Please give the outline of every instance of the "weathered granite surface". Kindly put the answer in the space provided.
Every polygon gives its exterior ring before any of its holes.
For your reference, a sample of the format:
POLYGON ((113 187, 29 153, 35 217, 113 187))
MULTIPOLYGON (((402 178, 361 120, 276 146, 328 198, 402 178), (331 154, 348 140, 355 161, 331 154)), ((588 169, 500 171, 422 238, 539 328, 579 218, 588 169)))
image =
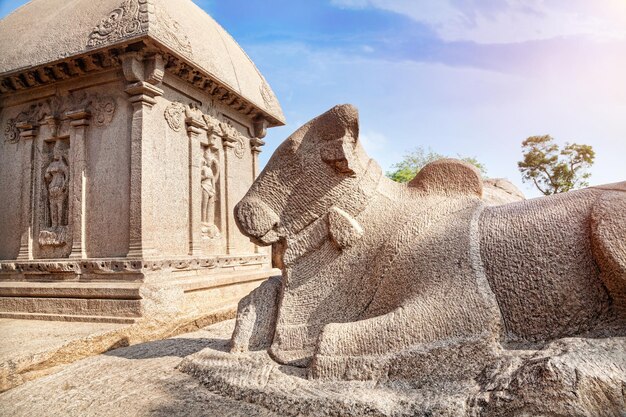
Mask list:
MULTIPOLYGON (((626 182, 586 189, 554 196, 489 207, 483 200, 483 181, 475 168, 458 160, 443 159, 425 166, 407 186, 387 181, 377 163, 366 155, 358 141, 358 115, 354 106, 337 106, 300 128, 278 148, 267 166, 235 210, 240 229, 259 245, 274 245, 274 263, 283 269, 281 281, 264 284, 242 302, 231 344, 232 356, 205 351, 188 360, 185 368, 217 387, 220 379, 224 392, 239 396, 249 388, 242 380, 243 364, 268 357, 248 350, 267 351, 279 370, 286 365, 302 369, 299 375, 316 381, 314 387, 334 387, 329 381, 367 381, 374 386, 390 386, 402 393, 402 386, 419 387, 427 399, 416 411, 427 415, 435 404, 450 415, 487 415, 501 415, 502 411, 558 414, 589 415, 617 415, 624 411, 626 305, 626 182)), ((268 401, 262 381, 257 392, 261 402, 268 401)))

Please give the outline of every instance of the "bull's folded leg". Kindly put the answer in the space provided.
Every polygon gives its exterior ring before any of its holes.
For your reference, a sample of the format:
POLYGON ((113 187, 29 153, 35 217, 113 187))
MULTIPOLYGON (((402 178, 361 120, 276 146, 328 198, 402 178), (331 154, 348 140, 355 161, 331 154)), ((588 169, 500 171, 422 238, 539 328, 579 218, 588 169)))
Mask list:
POLYGON ((269 348, 272 342, 274 335, 278 302, 278 298, 281 282, 280 277, 271 277, 245 297, 241 299, 238 305, 237 315, 235 328, 231 340, 231 352, 246 352, 250 350, 263 350, 269 348))
MULTIPOLYGON (((350 323, 333 323, 326 326, 320 336, 317 350, 310 367, 310 377, 325 379, 355 379, 359 380, 404 378, 416 381, 428 379, 461 379, 477 374, 488 359, 494 357, 499 350, 498 335, 492 330, 498 326, 490 326, 486 319, 480 329, 473 326, 445 326, 439 327, 425 326, 415 309, 400 308, 390 313, 369 319, 350 323)), ((490 319, 497 322, 497 316, 490 319)))

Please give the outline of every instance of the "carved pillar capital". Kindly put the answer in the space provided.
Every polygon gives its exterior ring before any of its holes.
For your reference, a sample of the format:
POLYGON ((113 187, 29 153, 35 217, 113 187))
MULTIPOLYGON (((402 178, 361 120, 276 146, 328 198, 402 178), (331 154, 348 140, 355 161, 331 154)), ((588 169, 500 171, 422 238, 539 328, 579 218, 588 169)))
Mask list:
POLYGON ((208 131, 208 127, 202 120, 192 116, 186 117, 185 122, 187 129, 188 134, 193 134, 198 135, 208 131))
POLYGON ((20 138, 28 140, 28 139, 32 139, 36 137, 38 133, 38 126, 30 122, 17 122, 15 125, 20 132, 20 138))
POLYGON ((251 150, 253 154, 258 154, 262 152, 262 148, 261 147, 265 145, 265 143, 262 139, 258 137, 255 137, 250 139, 251 150))
POLYGON ((66 112, 65 115, 71 120, 70 125, 74 127, 87 126, 89 125, 89 120, 91 117, 91 112, 87 110, 83 109, 78 109, 80 110, 75 110, 66 112))
POLYGON ((221 136, 224 149, 225 148, 234 148, 236 145, 237 139, 229 135, 225 134, 226 135, 221 136))
POLYGON ((129 85, 125 90, 126 93, 130 95, 129 101, 134 104, 139 104, 151 108, 156 102, 155 97, 163 95, 164 91, 150 83, 142 81, 138 81, 129 85))

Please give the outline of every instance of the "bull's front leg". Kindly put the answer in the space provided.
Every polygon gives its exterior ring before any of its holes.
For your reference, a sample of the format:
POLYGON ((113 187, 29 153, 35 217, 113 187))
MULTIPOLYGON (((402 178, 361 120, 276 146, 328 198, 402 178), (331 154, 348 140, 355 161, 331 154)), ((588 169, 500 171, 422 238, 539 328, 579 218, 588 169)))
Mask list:
POLYGON ((278 304, 278 296, 281 284, 281 278, 277 276, 270 278, 245 297, 241 299, 238 305, 237 315, 235 328, 231 340, 231 352, 246 352, 250 350, 261 350, 269 348, 273 340, 276 324, 276 320, 278 304))

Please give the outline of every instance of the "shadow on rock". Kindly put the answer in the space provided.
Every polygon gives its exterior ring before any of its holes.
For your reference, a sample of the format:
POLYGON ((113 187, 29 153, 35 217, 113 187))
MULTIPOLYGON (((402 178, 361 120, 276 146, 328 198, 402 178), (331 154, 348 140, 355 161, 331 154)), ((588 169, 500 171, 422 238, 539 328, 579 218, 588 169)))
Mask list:
POLYGON ((183 358, 187 356, 200 351, 208 347, 219 351, 228 352, 229 340, 225 339, 203 338, 173 338, 169 339, 144 343, 128 347, 119 348, 105 353, 105 355, 129 359, 149 359, 165 357, 176 357, 183 358))

